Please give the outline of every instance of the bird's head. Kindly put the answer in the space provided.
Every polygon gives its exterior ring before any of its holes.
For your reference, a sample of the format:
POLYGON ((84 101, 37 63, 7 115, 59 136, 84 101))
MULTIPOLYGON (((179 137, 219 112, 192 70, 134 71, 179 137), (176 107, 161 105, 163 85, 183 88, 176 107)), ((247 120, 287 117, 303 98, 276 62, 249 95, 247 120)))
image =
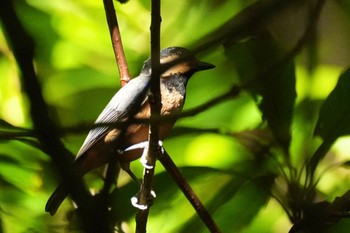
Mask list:
MULTIPOLYGON (((200 61, 188 50, 184 48, 180 47, 170 47, 163 49, 160 53, 160 64, 169 64, 173 62, 171 66, 162 73, 162 77, 166 77, 177 74, 181 74, 187 76, 189 79, 195 72, 214 68, 215 66, 209 63, 204 62, 200 61)), ((142 69, 142 73, 146 73, 151 74, 151 59, 147 59, 142 69)))

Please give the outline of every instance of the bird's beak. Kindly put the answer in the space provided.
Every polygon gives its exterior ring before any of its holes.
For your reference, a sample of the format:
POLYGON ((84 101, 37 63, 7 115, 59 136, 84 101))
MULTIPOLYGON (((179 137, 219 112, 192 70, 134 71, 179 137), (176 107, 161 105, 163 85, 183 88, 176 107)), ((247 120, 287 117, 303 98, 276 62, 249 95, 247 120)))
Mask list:
POLYGON ((206 70, 215 68, 215 65, 208 63, 200 61, 197 61, 195 67, 195 69, 199 71, 202 70, 206 70))

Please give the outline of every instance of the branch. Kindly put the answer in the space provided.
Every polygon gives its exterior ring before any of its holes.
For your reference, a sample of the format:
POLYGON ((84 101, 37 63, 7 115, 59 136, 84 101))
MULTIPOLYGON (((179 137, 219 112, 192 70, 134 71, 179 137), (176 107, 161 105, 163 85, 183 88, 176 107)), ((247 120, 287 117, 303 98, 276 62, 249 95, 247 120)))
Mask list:
MULTIPOLYGON (((161 107, 160 78, 161 74, 160 57, 160 37, 161 15, 160 13, 161 9, 161 5, 160 0, 152 0, 151 9, 152 14, 151 17, 151 66, 152 69, 150 93, 148 97, 151 109, 151 119, 160 116, 161 107)), ((146 228, 150 205, 150 194, 152 190, 152 184, 157 156, 159 152, 159 122, 150 122, 149 143, 147 154, 147 164, 149 167, 144 169, 144 177, 142 181, 138 198, 138 204, 146 206, 148 207, 145 209, 139 209, 136 218, 136 232, 141 233, 146 232, 146 228)))
POLYGON ((196 211, 198 215, 202 220, 203 222, 212 233, 219 233, 220 231, 218 227, 207 210, 206 209, 198 197, 187 182, 185 178, 184 178, 175 164, 172 160, 168 153, 164 150, 164 151, 161 156, 158 157, 158 161, 159 160, 178 186, 186 197, 196 211))
POLYGON ((129 72, 127 62, 125 56, 123 47, 119 28, 116 14, 115 13, 114 5, 113 4, 113 0, 103 0, 106 16, 107 21, 109 28, 112 44, 114 52, 118 67, 120 78, 120 82, 121 86, 123 86, 130 81, 131 78, 129 72))
MULTIPOLYGON (((120 85, 123 86, 128 83, 131 79, 123 47, 117 18, 114 7, 113 0, 103 0, 104 7, 107 21, 114 53, 118 68, 120 79, 120 85)), ((104 185, 100 193, 101 197, 101 202, 104 206, 104 209, 108 210, 108 198, 110 190, 113 185, 117 186, 117 183, 120 167, 117 161, 111 161, 108 165, 106 169, 104 185)), ((126 125, 119 127, 122 129, 126 127, 126 125)))

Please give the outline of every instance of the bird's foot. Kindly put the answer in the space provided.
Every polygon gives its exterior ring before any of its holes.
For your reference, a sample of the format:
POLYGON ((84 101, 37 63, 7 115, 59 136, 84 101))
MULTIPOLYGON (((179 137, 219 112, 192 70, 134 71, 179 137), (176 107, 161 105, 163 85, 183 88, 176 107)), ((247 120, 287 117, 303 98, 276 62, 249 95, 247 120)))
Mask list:
MULTIPOLYGON (((124 151, 129 151, 137 149, 143 149, 143 152, 140 159, 141 164, 147 169, 151 169, 154 167, 149 165, 148 166, 147 155, 148 151, 149 143, 148 141, 144 141, 133 145, 125 149, 124 151)), ((158 141, 158 144, 162 153, 163 153, 164 149, 163 148, 163 143, 162 141, 158 141)))
MULTIPOLYGON (((146 210, 148 207, 148 205, 138 204, 139 201, 138 200, 137 194, 135 197, 134 195, 131 199, 131 203, 134 207, 139 209, 142 210, 146 210)), ((150 193, 150 197, 149 199, 151 200, 155 198, 156 198, 156 194, 152 189, 150 193)))
MULTIPOLYGON (((148 141, 144 141, 146 142, 141 142, 133 145, 125 149, 124 152, 125 152, 138 149, 143 149, 143 152, 141 156, 140 161, 144 168, 149 169, 153 169, 153 166, 148 165, 148 161, 147 159, 149 143, 148 141)), ((143 210, 147 209, 149 205, 148 204, 144 205, 145 204, 139 204, 138 194, 131 198, 131 204, 136 208, 143 210)), ((148 203, 152 203, 152 200, 156 197, 156 193, 152 190, 151 190, 148 198, 147 199, 149 200, 148 203)), ((163 143, 162 141, 158 141, 159 148, 163 154, 164 151, 163 147, 163 143)))

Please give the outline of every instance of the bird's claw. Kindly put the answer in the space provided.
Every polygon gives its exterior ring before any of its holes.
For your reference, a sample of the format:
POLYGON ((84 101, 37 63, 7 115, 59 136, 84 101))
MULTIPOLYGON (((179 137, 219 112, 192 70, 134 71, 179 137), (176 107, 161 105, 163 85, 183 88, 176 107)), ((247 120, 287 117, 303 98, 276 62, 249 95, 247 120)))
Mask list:
POLYGON ((143 166, 144 168, 149 169, 153 169, 153 166, 149 165, 148 166, 148 162, 147 157, 149 144, 147 142, 147 144, 144 148, 143 152, 139 161, 140 161, 140 162, 143 166))
MULTIPOLYGON (((131 146, 125 149, 124 152, 125 152, 137 149, 143 149, 143 152, 140 159, 141 164, 147 169, 151 169, 154 167, 149 165, 148 166, 147 156, 148 152, 149 142, 147 141, 139 143, 138 143, 131 146)), ((137 195, 131 198, 131 203, 134 207, 139 209, 142 210, 146 210, 148 207, 148 205, 141 204, 137 204, 139 203, 137 196, 137 195)), ((150 199, 152 199, 156 198, 156 194, 152 189, 150 192, 150 199)), ((158 141, 158 144, 162 153, 164 152, 163 146, 163 142, 162 141, 158 141)))
POLYGON ((135 196, 131 198, 131 203, 134 207, 139 209, 142 210, 146 210, 148 207, 148 205, 146 205, 138 204, 138 198, 135 196))
MULTIPOLYGON (((140 161, 144 168, 148 169, 152 169, 154 167, 149 165, 148 166, 147 156, 149 143, 148 141, 144 141, 133 145, 125 149, 124 151, 129 151, 137 149, 143 149, 143 152, 141 156, 140 161)), ((164 151, 163 147, 163 143, 162 141, 158 141, 158 144, 161 149, 162 154, 164 151)))
MULTIPOLYGON (((131 203, 134 207, 139 209, 142 210, 146 210, 148 207, 148 205, 138 204, 138 198, 135 196, 134 195, 131 199, 131 203)), ((152 189, 150 193, 150 195, 153 197, 151 198, 156 198, 156 194, 152 189)))
POLYGON ((143 149, 147 147, 148 145, 148 141, 146 141, 138 143, 126 148, 124 151, 124 152, 133 150, 138 149, 143 149))

